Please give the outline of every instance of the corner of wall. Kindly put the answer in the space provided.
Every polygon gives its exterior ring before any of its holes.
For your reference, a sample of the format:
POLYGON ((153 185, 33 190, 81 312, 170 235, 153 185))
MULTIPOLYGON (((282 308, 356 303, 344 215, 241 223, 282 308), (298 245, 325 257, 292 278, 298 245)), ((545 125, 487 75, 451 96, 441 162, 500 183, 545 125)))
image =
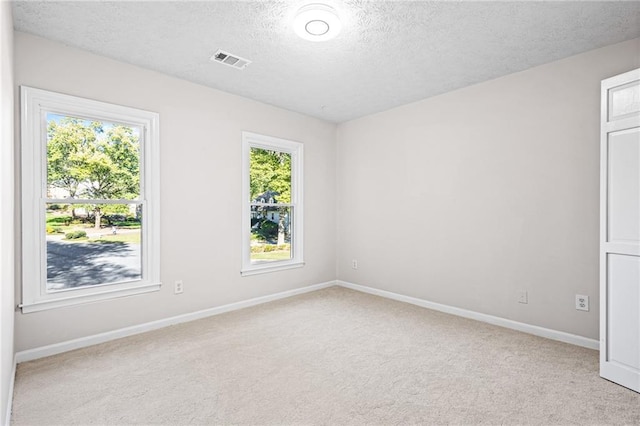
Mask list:
POLYGON ((598 307, 598 240, 600 80, 638 67, 638 38, 586 52, 371 115, 340 123, 337 132, 337 279, 508 320, 598 340, 598 309, 578 313, 573 303, 575 294, 591 295, 594 305, 598 307), (383 195, 392 197, 393 209, 374 202, 383 195), (528 291, 528 304, 518 303, 518 293, 528 291), (357 269, 352 267, 351 259, 357 259, 357 269))
POLYGON ((15 371, 14 348, 14 249, 14 211, 13 207, 15 178, 14 173, 14 123, 13 119, 14 103, 13 50, 13 24, 11 3, 7 1, 0 1, 0 102, 2 106, 0 120, 0 303, 0 418, 3 423, 9 424, 15 371))

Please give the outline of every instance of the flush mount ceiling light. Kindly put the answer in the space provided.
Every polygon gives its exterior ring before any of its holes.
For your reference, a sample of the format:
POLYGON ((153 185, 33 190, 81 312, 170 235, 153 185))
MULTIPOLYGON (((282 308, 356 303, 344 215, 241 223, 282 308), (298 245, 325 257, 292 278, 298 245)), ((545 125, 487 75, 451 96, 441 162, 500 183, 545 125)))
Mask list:
POLYGON ((306 40, 319 42, 331 39, 338 35, 342 27, 341 21, 333 8, 323 4, 310 4, 300 8, 295 17, 293 23, 293 28, 297 35, 306 40))

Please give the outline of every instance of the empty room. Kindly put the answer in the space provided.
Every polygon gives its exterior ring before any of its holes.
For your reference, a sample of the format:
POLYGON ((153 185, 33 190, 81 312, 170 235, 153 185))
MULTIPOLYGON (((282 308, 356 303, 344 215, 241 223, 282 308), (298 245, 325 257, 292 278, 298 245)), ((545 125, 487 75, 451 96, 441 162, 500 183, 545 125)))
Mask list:
POLYGON ((0 1, 0 424, 14 425, 242 424, 246 425, 367 424, 640 424, 640 1, 106 1, 0 1))

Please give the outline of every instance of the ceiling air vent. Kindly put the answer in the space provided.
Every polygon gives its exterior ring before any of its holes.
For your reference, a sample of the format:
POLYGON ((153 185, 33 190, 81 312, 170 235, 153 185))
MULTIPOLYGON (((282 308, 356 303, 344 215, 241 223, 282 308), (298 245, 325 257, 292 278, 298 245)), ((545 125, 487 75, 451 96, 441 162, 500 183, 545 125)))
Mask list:
POLYGON ((243 69, 252 62, 248 60, 221 50, 218 50, 211 58, 211 60, 217 62, 239 69, 243 69))

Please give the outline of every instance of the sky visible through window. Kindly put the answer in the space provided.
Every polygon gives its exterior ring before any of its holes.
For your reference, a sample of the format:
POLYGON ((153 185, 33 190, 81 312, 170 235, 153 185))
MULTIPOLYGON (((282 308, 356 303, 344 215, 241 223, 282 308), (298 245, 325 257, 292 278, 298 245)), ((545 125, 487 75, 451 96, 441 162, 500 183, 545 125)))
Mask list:
MULTIPOLYGON (((80 117, 71 117, 81 120, 84 125, 89 125, 93 121, 97 121, 101 123, 104 130, 106 131, 118 125, 129 127, 132 129, 134 135, 139 138, 140 134, 140 129, 134 126, 132 126, 122 123, 115 123, 102 120, 93 120, 87 119, 80 117)), ((46 116, 47 125, 51 122, 55 122, 56 124, 60 124, 65 118, 69 118, 71 116, 48 112, 46 116)))

